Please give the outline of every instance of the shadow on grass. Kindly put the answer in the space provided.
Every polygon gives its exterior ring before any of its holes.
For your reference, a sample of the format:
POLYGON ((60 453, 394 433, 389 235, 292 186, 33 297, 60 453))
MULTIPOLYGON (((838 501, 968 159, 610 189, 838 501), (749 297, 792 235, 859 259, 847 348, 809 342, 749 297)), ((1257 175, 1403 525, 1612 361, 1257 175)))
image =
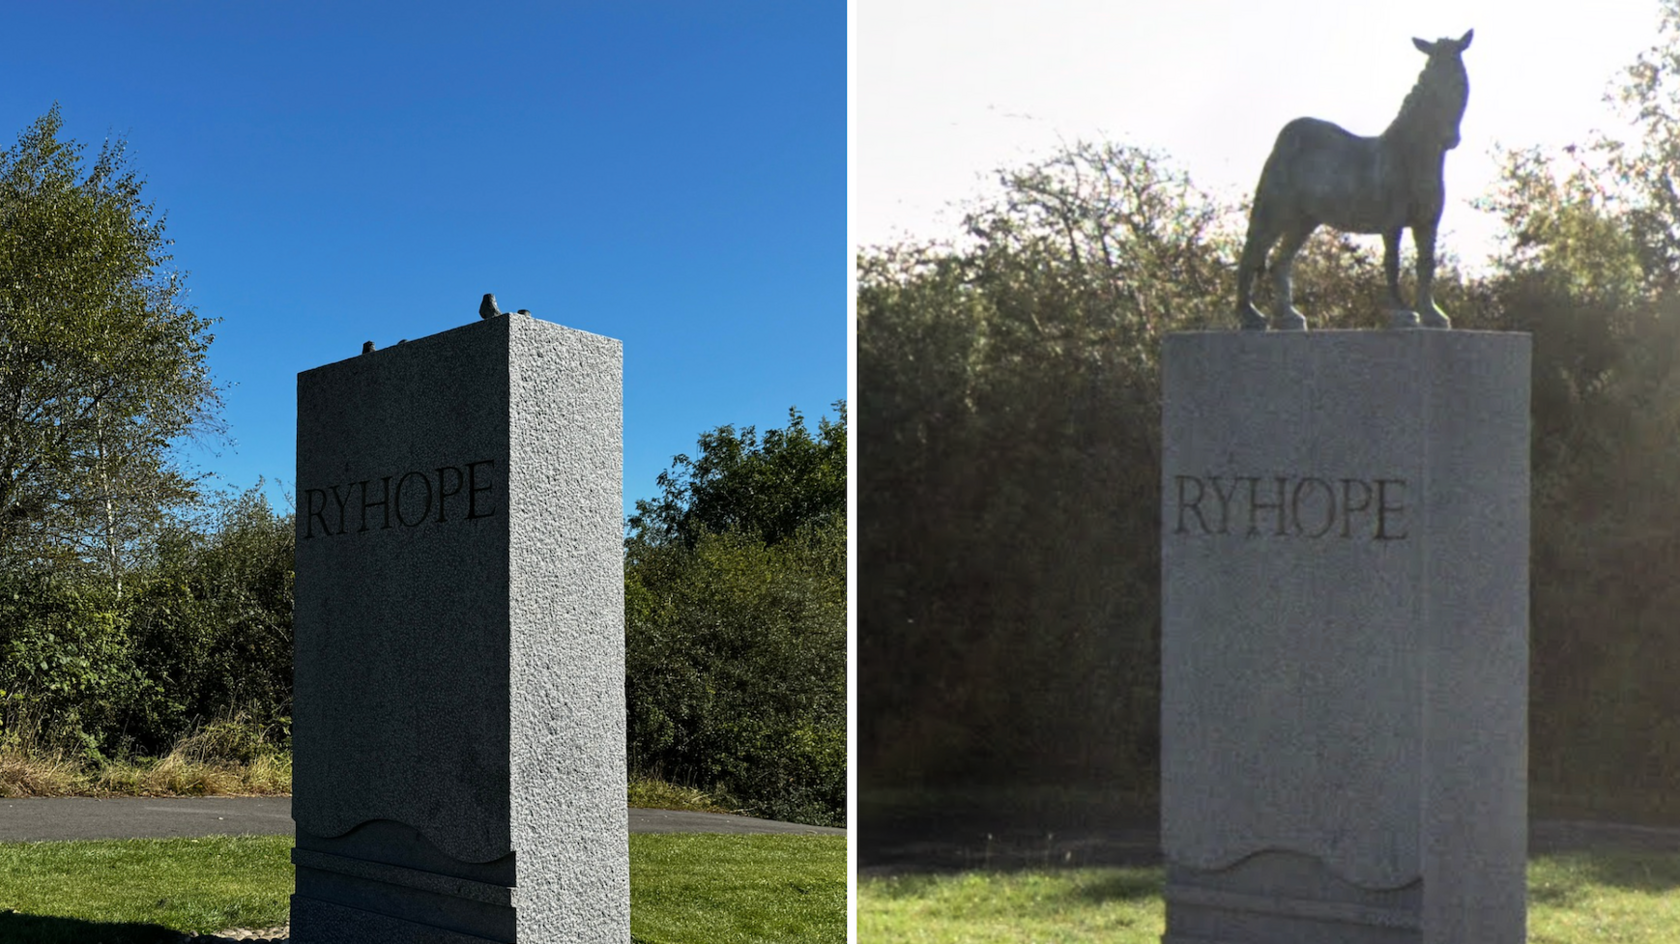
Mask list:
POLYGON ((1098 867, 1094 868, 1017 871, 972 871, 950 874, 909 873, 868 880, 871 896, 884 900, 952 898, 960 900, 968 895, 981 894, 987 899, 1023 897, 1011 906, 1022 913, 1039 912, 1049 915, 1062 913, 1065 902, 1100 903, 1117 900, 1135 902, 1159 898, 1162 890, 1163 872, 1155 867, 1098 867), (1024 896, 1020 889, 1031 889, 1024 896))
POLYGON ((929 874, 922 873, 899 875, 873 880, 871 887, 872 894, 885 899, 918 899, 927 897, 940 881, 940 877, 929 874))
POLYGON ((1160 897, 1162 893, 1164 876, 1159 868, 1129 868, 1105 874, 1099 880, 1079 886, 1078 898, 1097 903, 1114 900, 1142 901, 1160 897))
POLYGON ((1592 885, 1625 891, 1654 894, 1667 894, 1680 888, 1680 854, 1668 852, 1611 850, 1602 849, 1589 852, 1571 852, 1542 856, 1535 860, 1530 883, 1530 902, 1568 907, 1589 896, 1592 885))
POLYGON ((178 944, 183 938, 181 932, 156 924, 97 922, 71 918, 32 915, 13 912, 0 913, 0 941, 36 944, 178 944))
POLYGON ((948 874, 958 872, 1010 872, 1160 865, 1159 841, 1152 829, 1114 829, 1065 832, 1049 829, 990 829, 973 826, 954 828, 944 824, 931 828, 910 829, 898 832, 885 829, 859 830, 860 875, 948 874))
POLYGON ((1158 815, 1152 803, 1131 793, 1073 788, 976 788, 878 789, 860 793, 856 836, 861 874, 874 876, 971 871, 1012 871, 1109 866, 1142 866, 1159 864, 1158 815))

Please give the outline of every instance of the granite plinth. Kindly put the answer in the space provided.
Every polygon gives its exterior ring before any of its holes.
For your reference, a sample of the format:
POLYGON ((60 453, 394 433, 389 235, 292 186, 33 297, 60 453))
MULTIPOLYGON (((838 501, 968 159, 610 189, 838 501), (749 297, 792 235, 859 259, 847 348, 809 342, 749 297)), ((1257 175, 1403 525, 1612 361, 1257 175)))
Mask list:
POLYGON ((623 942, 629 939, 621 540, 622 362, 620 342, 515 314, 482 321, 299 374, 293 813, 298 836, 294 942, 450 940, 623 942))
POLYGON ((1229 332, 1169 335, 1163 348, 1163 519, 1162 842, 1168 863, 1166 943, 1421 942, 1429 944, 1521 944, 1525 926, 1529 337, 1474 332, 1392 331, 1284 335, 1229 332))

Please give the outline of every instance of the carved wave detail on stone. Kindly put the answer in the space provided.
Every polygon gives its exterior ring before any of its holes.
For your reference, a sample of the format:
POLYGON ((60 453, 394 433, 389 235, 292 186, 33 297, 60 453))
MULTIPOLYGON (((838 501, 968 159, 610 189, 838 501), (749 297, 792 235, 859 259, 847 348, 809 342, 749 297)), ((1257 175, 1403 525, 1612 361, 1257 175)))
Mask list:
POLYGON ((1296 856, 1309 861, 1332 879, 1358 889, 1377 892, 1389 892, 1407 889, 1421 883, 1421 873, 1416 869, 1383 868, 1373 863, 1360 861, 1354 852, 1339 856, 1326 855, 1321 851, 1284 844, 1269 843, 1233 849, 1221 849, 1217 853, 1201 856, 1172 855, 1171 860, 1177 864, 1208 873, 1225 873, 1238 871, 1261 857, 1274 854, 1296 856))
POLYGON ((432 830, 389 817, 372 817, 333 823, 297 822, 300 834, 305 832, 326 845, 345 848, 353 854, 360 847, 399 848, 404 851, 403 858, 429 861, 446 866, 451 863, 471 869, 494 866, 512 857, 513 853, 508 843, 486 843, 482 837, 472 837, 472 841, 459 842, 432 830))

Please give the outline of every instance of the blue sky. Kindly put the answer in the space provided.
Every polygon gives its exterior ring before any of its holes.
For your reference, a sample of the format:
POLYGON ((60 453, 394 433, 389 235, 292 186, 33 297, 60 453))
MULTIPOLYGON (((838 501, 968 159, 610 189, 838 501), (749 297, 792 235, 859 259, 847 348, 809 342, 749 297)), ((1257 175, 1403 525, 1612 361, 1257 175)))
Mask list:
POLYGON ((485 291, 509 308, 625 342, 625 508, 655 492, 654 477, 716 425, 782 427, 796 405, 812 425, 847 393, 846 10, 839 2, 538 3, 6 3, 7 56, 0 68, 0 147, 58 102, 68 136, 89 144, 89 159, 108 135, 126 137, 132 162, 166 223, 196 311, 221 320, 208 358, 224 394, 230 442, 186 446, 181 457, 224 487, 247 488, 263 475, 278 508, 295 483, 296 372, 359 353, 365 339, 382 347, 470 322, 485 291))

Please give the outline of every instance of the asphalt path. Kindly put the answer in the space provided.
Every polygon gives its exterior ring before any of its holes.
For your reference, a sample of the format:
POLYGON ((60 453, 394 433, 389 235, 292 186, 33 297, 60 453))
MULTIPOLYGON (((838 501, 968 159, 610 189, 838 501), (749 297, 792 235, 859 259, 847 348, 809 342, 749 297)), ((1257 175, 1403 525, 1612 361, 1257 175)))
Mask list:
MULTIPOLYGON (((232 797, 164 798, 122 797, 118 798, 33 798, 0 800, 0 842, 96 839, 189 837, 220 835, 292 835, 291 797, 232 797)), ((632 808, 628 811, 630 833, 683 833, 846 835, 846 829, 779 822, 736 815, 632 808)))

